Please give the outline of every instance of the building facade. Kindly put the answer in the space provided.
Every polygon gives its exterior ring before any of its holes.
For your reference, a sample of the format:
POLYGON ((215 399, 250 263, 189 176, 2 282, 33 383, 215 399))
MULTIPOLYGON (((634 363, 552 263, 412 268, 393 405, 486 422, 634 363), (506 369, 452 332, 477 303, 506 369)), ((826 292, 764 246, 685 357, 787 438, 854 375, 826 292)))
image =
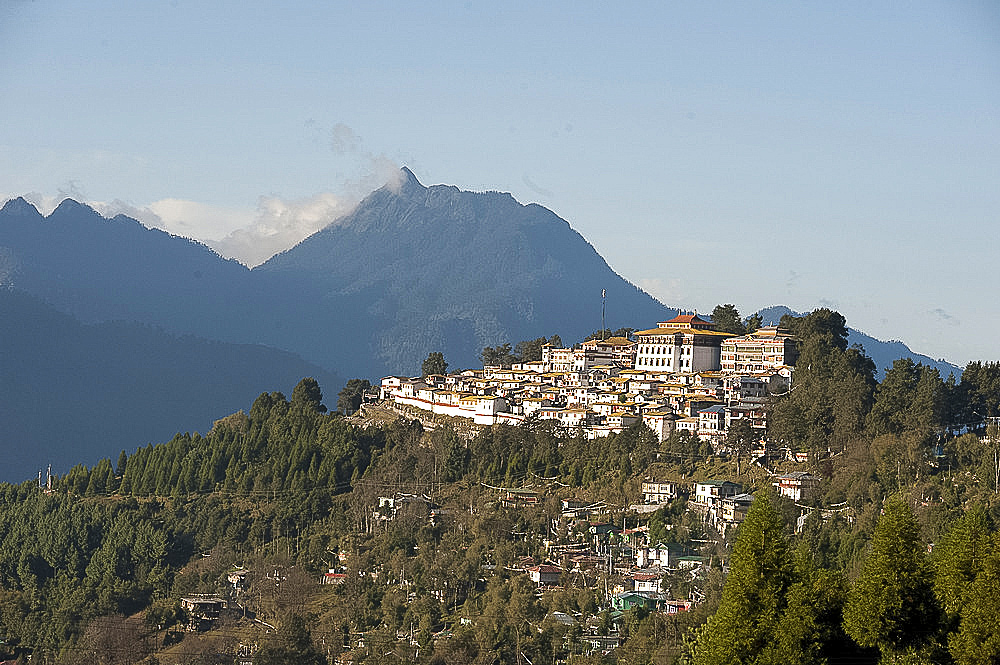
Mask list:
POLYGON ((752 334, 741 337, 732 337, 724 341, 721 346, 721 367, 722 371, 756 373, 794 365, 797 358, 798 348, 796 340, 787 331, 776 326, 764 326, 752 334))
POLYGON ((721 369, 721 348, 723 340, 731 336, 727 333, 721 333, 714 330, 714 324, 699 317, 695 314, 677 316, 669 321, 658 323, 656 328, 636 332, 635 360, 634 369, 641 371, 666 372, 696 372, 721 369))

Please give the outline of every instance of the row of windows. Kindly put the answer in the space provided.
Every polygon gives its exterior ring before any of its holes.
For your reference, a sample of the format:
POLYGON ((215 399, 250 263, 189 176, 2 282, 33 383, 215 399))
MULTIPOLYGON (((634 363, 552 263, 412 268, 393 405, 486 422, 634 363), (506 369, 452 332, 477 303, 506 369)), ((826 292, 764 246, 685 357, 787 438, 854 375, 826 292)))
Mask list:
MULTIPOLYGON (((637 355, 671 355, 675 353, 678 347, 652 346, 648 347, 640 347, 637 355)), ((683 355, 688 355, 692 354, 693 350, 690 346, 680 346, 680 353, 683 355)))
POLYGON ((637 366, 650 367, 661 367, 666 365, 666 359, 662 357, 639 357, 636 362, 637 366))

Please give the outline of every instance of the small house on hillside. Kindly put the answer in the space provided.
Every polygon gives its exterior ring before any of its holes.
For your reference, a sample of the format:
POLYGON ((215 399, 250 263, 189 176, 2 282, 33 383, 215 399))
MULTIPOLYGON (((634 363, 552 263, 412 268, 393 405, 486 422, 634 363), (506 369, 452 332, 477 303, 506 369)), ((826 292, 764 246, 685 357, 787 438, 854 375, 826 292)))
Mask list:
POLYGON ((696 482, 695 489, 694 502, 706 506, 715 506, 724 498, 733 496, 737 494, 742 490, 742 486, 735 482, 719 480, 696 482))
POLYGON ((807 472, 791 472, 780 476, 773 484, 779 495, 787 497, 795 501, 805 500, 813 496, 819 488, 820 478, 807 472))
POLYGON ((754 498, 752 494, 741 493, 721 500, 721 517, 722 521, 728 524, 739 524, 744 520, 754 498))
POLYGON ((666 504, 678 496, 678 484, 673 482, 648 479, 643 481, 641 487, 643 504, 666 504))
POLYGON ((560 567, 544 564, 536 566, 528 567, 526 570, 530 578, 536 585, 541 586, 555 585, 559 583, 563 571, 560 567))
POLYGON ((226 600, 219 595, 199 594, 193 594, 181 598, 181 606, 187 616, 187 630, 192 631, 202 631, 209 630, 219 618, 222 612, 227 606, 226 600))

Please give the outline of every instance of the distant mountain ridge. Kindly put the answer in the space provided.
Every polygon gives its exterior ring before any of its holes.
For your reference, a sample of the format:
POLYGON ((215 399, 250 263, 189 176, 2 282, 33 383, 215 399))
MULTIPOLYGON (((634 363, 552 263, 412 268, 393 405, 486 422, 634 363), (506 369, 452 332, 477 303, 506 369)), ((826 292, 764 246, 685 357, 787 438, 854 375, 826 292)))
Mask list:
MULTIPOLYGON (((425 188, 405 166, 398 184, 377 189, 350 213, 252 270, 199 243, 149 228, 126 216, 104 218, 89 207, 68 199, 46 217, 21 198, 8 201, 0 212, 0 283, 30 293, 86 323, 116 320, 140 321, 169 331, 236 343, 262 344, 294 352, 310 362, 346 376, 378 377, 390 373, 413 374, 430 351, 443 351, 452 367, 475 367, 482 347, 558 333, 569 343, 601 327, 601 292, 607 291, 607 327, 651 325, 678 313, 619 276, 570 224, 542 206, 519 204, 509 193, 476 193, 441 184, 425 188)), ((902 355, 938 368, 944 376, 962 368, 912 352, 901 342, 883 342, 852 329, 851 342, 861 343, 881 371, 902 355)), ((763 311, 776 320, 790 309, 778 306, 763 311)))
MULTIPOLYGON (((451 368, 477 367, 482 347, 558 334, 569 344, 601 327, 602 290, 607 292, 607 327, 649 327, 678 313, 618 275, 570 224, 539 204, 520 205, 509 193, 469 192, 447 185, 424 186, 404 167, 399 183, 374 191, 349 214, 252 270, 194 241, 145 227, 127 216, 106 219, 87 206, 67 199, 46 217, 21 198, 8 201, 0 211, 0 286, 31 298, 35 304, 7 314, 11 341, 17 331, 32 331, 17 338, 19 346, 0 338, 0 352, 18 361, 20 374, 4 374, 8 411, 0 410, 0 430, 19 417, 18 441, 0 440, 0 446, 34 445, 31 436, 57 438, 62 435, 43 426, 49 404, 17 397, 45 392, 37 386, 58 385, 57 398, 67 404, 76 397, 100 410, 83 392, 93 385, 98 394, 119 384, 137 385, 144 360, 149 374, 160 373, 162 386, 184 387, 167 362, 173 353, 195 387, 215 386, 200 393, 198 423, 248 405, 249 397, 235 402, 219 392, 245 393, 252 383, 260 391, 291 388, 277 364, 317 377, 331 405, 344 377, 378 378, 390 374, 416 374, 429 351, 442 351, 451 368), (104 361, 78 367, 48 363, 61 346, 104 361), (211 372, 243 378, 229 384, 212 382, 211 372), (38 306, 70 314, 73 318, 42 315, 38 306), (42 368, 37 383, 28 370, 33 362, 42 368), (130 358, 138 373, 122 369, 130 358), (254 374, 250 363, 268 367, 254 374)), ((939 368, 943 376, 960 368, 912 353, 899 342, 881 342, 852 330, 851 342, 860 341, 881 371, 902 355, 939 368)), ((119 410, 121 419, 149 417, 119 395, 105 401, 130 405, 119 410)), ((124 428, 135 447, 153 435, 124 428)), ((153 402, 170 401, 168 393, 142 390, 153 402)), ((108 440, 108 456, 129 446, 108 440)), ((176 417, 176 428, 192 421, 176 417)), ((64 439, 60 445, 83 452, 64 439)))
POLYGON ((474 367, 482 347, 558 333, 567 340, 580 339, 601 326, 601 292, 607 291, 607 325, 613 328, 672 317, 676 313, 615 273, 588 242, 555 214, 539 205, 521 205, 508 194, 466 192, 450 186, 425 187, 405 168, 400 186, 377 189, 351 213, 251 271, 200 244, 141 226, 137 221, 120 216, 108 221, 86 206, 67 200, 46 218, 22 200, 11 200, 0 213, 0 279, 88 322, 121 319, 148 322, 168 330, 239 343, 259 343, 293 351, 308 360, 346 375, 376 377, 389 373, 415 373, 428 352, 443 350, 452 367, 474 367))
POLYGON ((281 391, 288 395, 303 376, 313 376, 334 400, 343 379, 290 353, 255 345, 237 345, 188 336, 177 336, 141 323, 116 321, 86 325, 27 294, 0 287, 0 450, 3 454, 0 481, 20 482, 51 462, 56 473, 64 473, 76 463, 94 464, 103 457, 115 458, 120 450, 134 451, 137 446, 169 440, 178 430, 207 432, 217 418, 248 407, 261 392, 281 391))
MULTIPOLYGON (((857 344, 864 348, 866 353, 874 361, 879 381, 884 376, 885 370, 891 367, 894 361, 900 358, 908 357, 921 364, 937 369, 942 379, 947 379, 951 373, 959 380, 964 369, 944 360, 936 360, 924 355, 913 352, 902 342, 894 340, 890 341, 881 340, 849 327, 848 332, 848 344, 853 345, 857 344)), ((785 306, 774 306, 757 311, 764 323, 777 323, 783 315, 804 316, 804 312, 796 312, 785 306)))
POLYGON ((320 288, 326 298, 366 293, 365 312, 382 320, 382 326, 373 330, 373 350, 388 372, 414 372, 428 352, 442 350, 453 366, 475 366, 482 347, 558 333, 566 340, 581 339, 601 326, 601 293, 606 290, 609 305, 607 323, 612 327, 631 325, 633 321, 661 320, 676 313, 615 273, 584 238, 554 213, 539 205, 521 205, 510 194, 465 192, 451 186, 424 187, 405 167, 399 187, 383 187, 365 199, 356 210, 255 269, 256 274, 295 276, 307 288, 320 288))

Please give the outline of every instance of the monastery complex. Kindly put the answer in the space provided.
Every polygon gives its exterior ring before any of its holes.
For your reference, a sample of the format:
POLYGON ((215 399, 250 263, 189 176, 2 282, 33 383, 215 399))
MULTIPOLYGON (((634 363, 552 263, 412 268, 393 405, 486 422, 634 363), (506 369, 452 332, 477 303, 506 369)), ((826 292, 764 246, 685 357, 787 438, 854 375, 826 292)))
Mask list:
POLYGON ((445 415, 468 418, 480 425, 523 422, 528 418, 553 419, 567 429, 578 429, 591 439, 619 432, 641 420, 662 440, 675 431, 688 431, 706 441, 720 445, 733 423, 742 420, 761 433, 766 425, 764 408, 768 394, 788 391, 797 355, 796 338, 776 326, 765 326, 746 336, 736 336, 715 330, 713 322, 686 313, 630 336, 588 341, 571 348, 542 347, 541 360, 417 378, 388 376, 381 381, 380 398, 445 415))

